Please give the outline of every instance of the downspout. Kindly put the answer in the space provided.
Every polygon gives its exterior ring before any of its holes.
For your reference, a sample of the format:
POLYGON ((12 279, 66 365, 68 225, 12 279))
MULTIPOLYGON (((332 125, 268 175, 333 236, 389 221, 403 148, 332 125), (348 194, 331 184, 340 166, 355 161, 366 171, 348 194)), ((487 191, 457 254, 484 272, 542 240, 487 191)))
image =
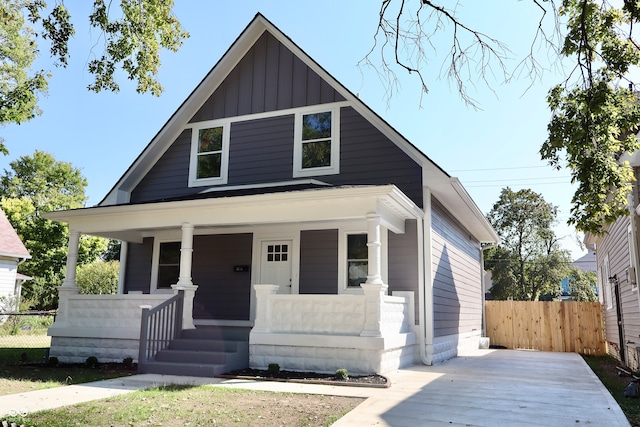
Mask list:
POLYGON ((421 225, 418 230, 420 237, 422 252, 420 259, 422 263, 423 280, 419 287, 419 335, 420 357, 422 363, 426 365, 433 365, 434 360, 433 349, 433 299, 432 246, 432 230, 431 223, 432 213, 431 192, 429 188, 425 188, 423 196, 424 202, 424 219, 419 222, 421 225))

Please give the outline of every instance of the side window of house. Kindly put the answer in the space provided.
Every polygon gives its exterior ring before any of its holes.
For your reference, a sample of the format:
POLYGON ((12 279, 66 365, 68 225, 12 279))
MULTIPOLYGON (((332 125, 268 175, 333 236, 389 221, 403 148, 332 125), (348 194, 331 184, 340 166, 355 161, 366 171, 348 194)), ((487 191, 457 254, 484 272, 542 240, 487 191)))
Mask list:
POLYGON ((347 237, 347 286, 352 287, 359 287, 362 283, 366 282, 368 270, 368 259, 367 234, 349 234, 347 237))
POLYGON ((228 155, 229 135, 228 126, 222 123, 208 122, 195 127, 192 131, 191 154, 189 181, 189 186, 210 185, 225 184, 227 181, 227 171, 228 155))
POLYGON ((330 111, 304 112, 296 114, 296 122, 294 152, 294 177, 335 174, 339 173, 339 115, 338 110, 328 110, 330 111))
POLYGON ((172 285, 177 283, 179 275, 180 261, 180 242, 162 242, 159 247, 158 275, 157 284, 157 289, 170 289, 172 285))

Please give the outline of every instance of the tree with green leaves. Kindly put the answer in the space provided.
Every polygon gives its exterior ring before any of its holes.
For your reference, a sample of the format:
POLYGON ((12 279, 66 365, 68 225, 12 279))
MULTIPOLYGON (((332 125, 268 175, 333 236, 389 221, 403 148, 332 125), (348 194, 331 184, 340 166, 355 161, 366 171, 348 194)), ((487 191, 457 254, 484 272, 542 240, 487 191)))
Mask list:
MULTIPOLYGON (((540 157, 556 168, 566 167, 570 170, 572 182, 578 185, 573 197, 569 223, 584 232, 600 233, 619 216, 628 214, 627 200, 634 177, 628 163, 620 160, 623 153, 631 153, 640 148, 636 135, 640 124, 640 105, 637 94, 640 90, 632 76, 640 64, 640 42, 636 33, 640 19, 640 3, 632 0, 611 1, 603 0, 533 0, 518 2, 524 16, 538 16, 530 45, 524 52, 512 52, 505 42, 479 30, 473 16, 465 15, 464 1, 448 2, 433 0, 383 0, 380 7, 378 29, 374 37, 374 46, 361 63, 375 67, 386 81, 390 97, 398 86, 397 71, 407 72, 416 78, 423 93, 428 93, 430 61, 447 36, 450 48, 440 69, 454 84, 465 103, 477 108, 479 103, 470 96, 466 86, 478 82, 488 85, 496 78, 507 84, 517 76, 527 75, 534 81, 542 75, 544 69, 534 53, 544 56, 544 49, 567 69, 566 78, 549 90, 547 101, 552 114, 548 127, 548 138, 541 142, 540 157)), ((491 14, 490 5, 482 5, 491 14)))
POLYGON ((575 301, 598 302, 597 291, 597 276, 595 272, 581 270, 575 267, 571 267, 568 278, 569 280, 569 293, 575 301))
MULTIPOLYGON (((122 69, 129 80, 136 81, 139 94, 149 92, 159 97, 163 89, 157 77, 160 65, 160 52, 164 49, 175 52, 188 36, 173 12, 173 0, 121 0, 118 8, 109 1, 94 0, 92 11, 88 18, 91 28, 99 32, 103 41, 103 52, 92 52, 96 57, 88 62, 88 70, 94 77, 94 81, 87 88, 98 93, 103 90, 118 91, 120 87, 114 76, 122 69)), ((75 33, 71 12, 63 2, 57 2, 50 8, 44 0, 0 0, 0 103, 0 124, 25 122, 39 114, 38 97, 46 92, 51 73, 50 69, 32 71, 32 66, 37 57, 44 51, 40 46, 48 43, 54 67, 66 67, 70 61, 69 42, 75 33)), ((6 148, 0 140, 0 152, 6 154, 6 148)))
MULTIPOLYGON (((10 163, 11 170, 5 170, 0 179, 0 206, 33 258, 20 265, 20 272, 34 278, 24 284, 22 294, 24 299, 30 301, 33 308, 42 309, 56 308, 57 296, 56 286, 61 285, 64 278, 69 235, 67 225, 42 218, 42 214, 50 211, 81 208, 86 201, 85 190, 87 183, 80 171, 67 162, 57 161, 51 154, 36 150, 33 156, 24 156, 10 163)), ((107 241, 101 238, 82 235, 79 246, 78 265, 89 263, 99 258, 107 248, 107 241)))
POLYGON ((500 198, 493 206, 487 217, 500 237, 500 242, 498 246, 488 249, 485 256, 485 269, 491 270, 493 286, 490 291, 494 299, 536 300, 542 295, 559 295, 561 282, 566 277, 568 270, 569 256, 567 252, 560 249, 558 241, 551 227, 556 222, 557 207, 545 201, 541 195, 528 189, 515 192, 508 188, 501 190, 500 198))
POLYGON ((118 290, 119 273, 120 261, 104 261, 100 259, 89 263, 78 266, 77 270, 76 281, 81 294, 116 294, 118 290))

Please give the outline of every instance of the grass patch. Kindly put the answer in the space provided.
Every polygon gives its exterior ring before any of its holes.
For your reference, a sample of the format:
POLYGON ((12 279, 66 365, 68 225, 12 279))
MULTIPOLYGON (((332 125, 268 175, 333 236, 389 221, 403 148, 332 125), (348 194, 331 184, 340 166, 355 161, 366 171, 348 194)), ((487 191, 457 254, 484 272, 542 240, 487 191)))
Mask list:
MULTIPOLYGON (((42 362, 46 360, 47 355, 49 348, 49 346, 36 347, 30 348, 16 346, 16 347, 0 347, 0 364, 13 364, 29 362, 42 362)), ((2 341, 2 337, 0 337, 0 341, 2 341)))
POLYGON ((315 395, 265 392, 221 388, 206 386, 193 387, 189 386, 170 386, 141 391, 102 400, 80 404, 55 410, 42 411, 21 417, 10 418, 6 421, 37 427, 42 426, 54 427, 93 426, 146 426, 167 425, 196 426, 205 425, 228 426, 264 426, 275 425, 298 426, 329 426, 364 400, 360 398, 355 398, 315 395))
POLYGON ((6 395, 73 384, 78 384, 136 374, 135 367, 127 368, 119 364, 104 364, 92 369, 77 365, 61 365, 56 367, 43 364, 33 364, 29 365, 0 365, 0 395, 6 395))
POLYGON ((620 365, 618 360, 610 356, 591 356, 583 355, 582 357, 618 403, 632 426, 640 426, 640 399, 624 398, 624 392, 625 388, 633 379, 628 376, 621 376, 616 368, 620 365))

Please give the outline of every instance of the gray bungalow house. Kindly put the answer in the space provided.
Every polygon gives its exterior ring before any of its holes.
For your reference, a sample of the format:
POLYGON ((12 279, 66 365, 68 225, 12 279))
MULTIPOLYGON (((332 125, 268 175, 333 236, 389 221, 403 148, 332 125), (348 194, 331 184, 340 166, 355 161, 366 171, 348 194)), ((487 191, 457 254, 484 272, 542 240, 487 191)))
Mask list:
POLYGON ((60 290, 59 314, 51 328, 51 355, 62 361, 83 361, 92 354, 102 360, 138 359, 140 371, 211 375, 239 367, 264 368, 275 362, 283 369, 332 372, 341 367, 352 373, 382 373, 416 363, 433 364, 455 356, 462 348, 477 348, 483 332, 482 243, 496 242, 497 235, 459 181, 446 173, 341 84, 262 15, 258 14, 147 146, 98 206, 48 214, 49 219, 68 223, 70 230, 67 276, 60 290), (122 240, 120 293, 116 295, 78 295, 75 277, 78 238, 82 233, 122 240))

